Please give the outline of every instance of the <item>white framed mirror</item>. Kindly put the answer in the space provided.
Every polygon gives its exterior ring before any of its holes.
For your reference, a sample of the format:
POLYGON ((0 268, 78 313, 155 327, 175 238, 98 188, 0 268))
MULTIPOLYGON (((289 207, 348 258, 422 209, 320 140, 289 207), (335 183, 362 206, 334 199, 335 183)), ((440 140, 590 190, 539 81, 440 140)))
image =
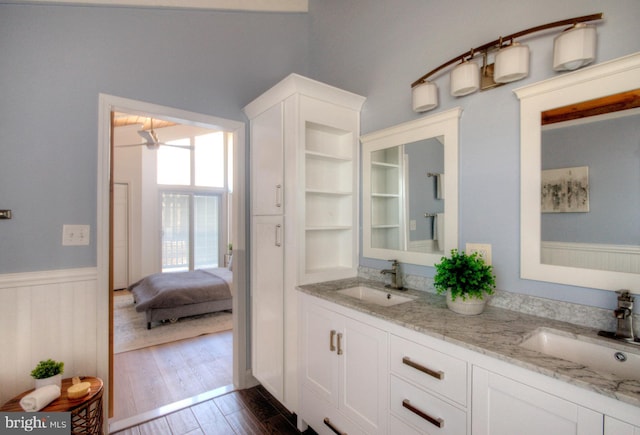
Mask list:
POLYGON ((630 91, 640 89, 640 52, 514 90, 520 100, 521 116, 521 278, 609 290, 627 289, 640 294, 640 211, 640 141, 638 135, 638 113, 631 103, 625 110, 612 113, 611 107, 622 104, 630 91), (577 120, 542 126, 556 112, 567 113, 591 105, 596 116, 581 116, 577 120), (560 198, 551 191, 565 184, 582 190, 583 198, 578 208, 565 197, 560 198), (631 125, 630 130, 620 128, 622 124, 631 125), (620 143, 626 143, 622 149, 620 143))
POLYGON ((455 108, 361 136, 363 161, 363 187, 363 256, 371 258, 387 260, 394 259, 404 263, 432 266, 458 244, 458 127, 462 109, 455 108))

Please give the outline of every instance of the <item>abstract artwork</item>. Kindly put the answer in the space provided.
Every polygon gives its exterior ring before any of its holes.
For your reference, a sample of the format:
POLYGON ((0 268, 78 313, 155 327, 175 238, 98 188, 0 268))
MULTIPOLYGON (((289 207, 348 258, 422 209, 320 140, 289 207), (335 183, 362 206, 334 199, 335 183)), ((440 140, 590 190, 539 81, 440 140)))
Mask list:
POLYGON ((576 212, 589 212, 589 174, 587 165, 580 167, 575 167, 545 170, 542 170, 541 209, 543 213, 576 212))

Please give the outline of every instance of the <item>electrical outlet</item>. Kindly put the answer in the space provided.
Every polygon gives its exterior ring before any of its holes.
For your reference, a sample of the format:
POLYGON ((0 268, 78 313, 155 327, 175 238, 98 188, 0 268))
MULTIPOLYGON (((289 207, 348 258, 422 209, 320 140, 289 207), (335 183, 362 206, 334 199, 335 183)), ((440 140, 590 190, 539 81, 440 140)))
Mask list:
POLYGON ((90 225, 63 225, 63 229, 62 246, 76 246, 89 245, 90 241, 90 225))
POLYGON ((466 246, 466 254, 470 254, 474 252, 478 252, 479 254, 484 260, 486 264, 490 265, 492 264, 491 259, 491 244, 467 243, 466 246))

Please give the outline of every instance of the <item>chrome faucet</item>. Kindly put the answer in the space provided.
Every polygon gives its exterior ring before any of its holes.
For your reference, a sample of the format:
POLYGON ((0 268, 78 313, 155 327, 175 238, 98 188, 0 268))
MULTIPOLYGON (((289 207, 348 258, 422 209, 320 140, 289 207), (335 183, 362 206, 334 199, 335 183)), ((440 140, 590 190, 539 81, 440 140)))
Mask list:
POLYGON ((634 341, 634 335, 632 321, 632 312, 634 299, 628 290, 621 290, 617 292, 618 294, 618 308, 614 310, 614 315, 617 320, 617 330, 615 334, 616 337, 627 340, 634 341))
POLYGON ((390 273, 391 277, 391 283, 386 285, 386 287, 399 290, 403 289, 402 283, 402 279, 401 274, 399 268, 399 264, 398 260, 388 260, 392 262, 391 269, 385 269, 381 270, 381 274, 385 275, 390 273))
POLYGON ((598 335, 628 342, 636 344, 640 344, 640 340, 638 337, 634 337, 633 325, 632 321, 633 317, 632 312, 633 308, 634 298, 630 293, 629 290, 619 290, 617 299, 618 303, 617 307, 613 312, 614 317, 617 319, 617 328, 616 332, 603 331, 599 331, 598 335))

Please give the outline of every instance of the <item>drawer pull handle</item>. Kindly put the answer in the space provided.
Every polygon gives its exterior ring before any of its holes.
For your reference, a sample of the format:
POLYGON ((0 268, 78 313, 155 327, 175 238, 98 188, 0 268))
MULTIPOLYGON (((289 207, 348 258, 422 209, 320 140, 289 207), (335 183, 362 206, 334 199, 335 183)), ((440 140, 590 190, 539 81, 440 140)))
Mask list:
POLYGON ((335 330, 331 330, 330 333, 330 350, 331 352, 336 351, 336 347, 334 343, 334 339, 336 335, 336 331, 335 330))
POLYGON ((421 372, 440 380, 444 379, 444 372, 440 371, 437 371, 430 369, 412 361, 409 357, 403 357, 403 364, 407 365, 421 372))
POLYGON ((281 207, 282 205, 282 185, 277 183, 275 193, 276 191, 275 206, 277 207, 281 207))
POLYGON ((323 421, 325 425, 331 429, 336 435, 349 435, 345 432, 342 432, 339 430, 334 426, 333 425, 328 417, 325 417, 323 421))
POLYGON ((277 247, 281 247, 282 245, 282 243, 281 224, 277 224, 275 227, 275 246, 277 247))
POLYGON ((337 355, 342 355, 343 353, 343 352, 341 345, 343 333, 338 333, 337 336, 337 355))
POLYGON ((439 428, 444 427, 444 420, 440 418, 436 418, 432 417, 420 410, 411 405, 409 399, 403 399, 402 406, 435 426, 439 428))

